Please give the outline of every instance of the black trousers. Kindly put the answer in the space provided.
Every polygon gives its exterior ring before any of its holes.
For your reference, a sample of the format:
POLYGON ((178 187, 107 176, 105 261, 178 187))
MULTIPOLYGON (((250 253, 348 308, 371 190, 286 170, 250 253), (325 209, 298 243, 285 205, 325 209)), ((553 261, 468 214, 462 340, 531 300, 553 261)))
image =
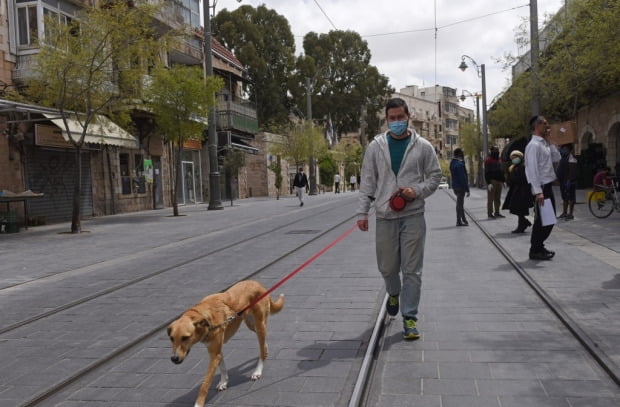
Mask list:
MULTIPOLYGON (((534 213, 535 211, 535 217, 531 235, 531 240, 530 253, 539 253, 543 251, 544 247, 544 243, 551 233, 554 225, 542 226, 541 221, 538 204, 535 204, 534 213)), ((555 201, 551 183, 543 185, 543 194, 545 199, 549 198, 555 213, 555 201)))
POLYGON ((518 215, 518 222, 517 229, 515 229, 519 231, 523 231, 530 225, 525 215, 518 215))
POLYGON ((464 198, 466 193, 464 188, 454 188, 453 190, 456 196, 456 209, 457 223, 467 223, 464 210, 464 198))

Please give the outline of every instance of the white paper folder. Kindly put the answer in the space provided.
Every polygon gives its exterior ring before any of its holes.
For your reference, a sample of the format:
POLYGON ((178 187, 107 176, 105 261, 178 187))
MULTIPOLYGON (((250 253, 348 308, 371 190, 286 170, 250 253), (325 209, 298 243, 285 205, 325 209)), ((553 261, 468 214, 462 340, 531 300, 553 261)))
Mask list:
POLYGON ((541 225, 546 226, 553 225, 557 223, 557 218, 556 220, 555 212, 550 199, 548 198, 544 200, 544 204, 539 206, 539 211, 541 219, 541 225))

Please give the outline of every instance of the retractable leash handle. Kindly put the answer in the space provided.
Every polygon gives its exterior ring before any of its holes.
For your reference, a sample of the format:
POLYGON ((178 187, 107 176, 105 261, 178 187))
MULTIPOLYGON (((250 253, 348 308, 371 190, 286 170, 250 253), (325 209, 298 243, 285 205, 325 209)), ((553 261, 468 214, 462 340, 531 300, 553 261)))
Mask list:
POLYGON ((395 212, 399 212, 403 210, 408 203, 412 202, 416 198, 409 199, 405 196, 403 192, 404 188, 400 188, 388 199, 389 207, 395 212))

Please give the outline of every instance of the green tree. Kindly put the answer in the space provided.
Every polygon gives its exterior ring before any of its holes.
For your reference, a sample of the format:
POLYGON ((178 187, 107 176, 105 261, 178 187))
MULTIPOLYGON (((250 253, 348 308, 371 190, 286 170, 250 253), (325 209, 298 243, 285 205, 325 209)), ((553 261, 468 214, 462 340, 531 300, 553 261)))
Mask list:
POLYGON ((154 63, 165 41, 157 42, 151 23, 156 9, 145 2, 138 1, 133 3, 119 2, 108 3, 105 8, 86 8, 78 12, 75 19, 68 21, 48 16, 44 20, 44 37, 39 42, 40 52, 35 54, 34 75, 27 83, 27 93, 30 99, 42 105, 58 109, 66 131, 75 150, 77 172, 73 196, 73 205, 71 233, 81 233, 80 199, 82 174, 81 169, 81 150, 90 125, 96 123, 100 114, 114 114, 117 121, 128 122, 128 115, 120 113, 127 104, 127 96, 136 94, 141 83, 140 77, 145 71, 145 67, 154 63), (77 135, 71 132, 69 126, 69 119, 79 122, 82 132, 77 135))
POLYGON ((377 134, 379 127, 378 114, 387 99, 395 90, 389 86, 389 80, 370 64, 371 54, 367 44, 357 32, 337 30, 326 34, 308 33, 304 38, 304 55, 299 57, 296 62, 297 70, 289 85, 291 93, 299 111, 306 107, 306 78, 314 78, 314 85, 311 89, 313 117, 325 118, 330 114, 337 137, 345 133, 359 130, 362 107, 367 110, 368 126, 368 134, 377 134))
POLYGON ((267 130, 277 128, 288 123, 290 104, 288 96, 288 80, 294 69, 294 62, 295 44, 288 20, 274 10, 268 9, 264 4, 255 8, 247 4, 231 12, 225 9, 220 11, 212 20, 212 29, 216 38, 225 46, 235 54, 248 70, 248 91, 250 100, 257 104, 257 113, 260 126, 267 130))
POLYGON ((231 206, 233 206, 234 192, 234 179, 237 178, 238 180, 238 173, 241 168, 245 166, 246 162, 246 157, 244 152, 229 148, 226 152, 223 165, 225 170, 229 175, 229 186, 231 191, 230 196, 231 206))
POLYGON ((283 179, 282 172, 281 157, 277 156, 275 161, 274 161, 269 165, 269 169, 274 173, 275 181, 276 194, 276 198, 278 201, 280 196, 283 179))
POLYGON ((488 116, 489 134, 513 139, 529 135, 530 131, 528 124, 531 113, 531 77, 529 72, 521 74, 514 82, 512 86, 505 91, 492 107, 489 111, 488 116))
POLYGON ((346 149, 345 170, 346 181, 348 182, 351 176, 360 174, 363 157, 362 150, 361 146, 357 145, 353 145, 346 149))
POLYGON ((620 37, 620 3, 616 1, 600 0, 584 0, 567 3, 566 13, 559 13, 556 17, 557 35, 541 57, 541 74, 540 82, 542 89, 541 105, 545 107, 548 115, 563 121, 574 117, 578 108, 616 92, 620 87, 620 47, 617 42, 620 37))
POLYGON ((292 126, 284 138, 282 143, 275 144, 271 146, 270 153, 281 157, 290 163, 294 163, 296 168, 301 167, 303 163, 308 162, 308 157, 321 157, 327 154, 328 148, 327 143, 320 128, 308 121, 303 121, 292 126))
POLYGON ((202 140, 205 126, 201 118, 206 118, 209 110, 215 104, 214 95, 223 85, 222 79, 211 75, 205 82, 203 69, 196 66, 174 66, 170 68, 157 67, 152 73, 152 82, 146 92, 147 104, 155 116, 157 127, 168 141, 172 143, 173 152, 172 156, 171 175, 173 214, 179 216, 177 196, 179 185, 181 166, 181 156, 184 142, 189 139, 202 140))
POLYGON ((463 150, 465 156, 469 156, 473 164, 476 165, 476 178, 478 182, 478 186, 481 187, 482 173, 482 160, 481 156, 482 148, 482 138, 480 132, 479 121, 473 122, 464 122, 460 123, 460 144, 463 150))
MULTIPOLYGON (((551 19, 549 44, 539 59, 539 78, 536 82, 540 92, 542 110, 546 117, 552 120, 561 121, 573 119, 578 109, 618 91, 620 87, 620 47, 617 40, 620 36, 620 2, 604 0, 582 0, 567 3, 565 11, 559 13, 551 19)), ((493 105, 489 113, 489 122, 491 133, 513 138, 529 134, 528 121, 531 115, 530 104, 532 93, 532 83, 530 71, 520 75, 493 105)))
POLYGON ((308 147, 304 139, 303 128, 304 124, 298 124, 287 131, 288 134, 283 138, 282 143, 275 144, 271 146, 270 151, 273 155, 279 156, 283 158, 287 161, 294 164, 296 168, 300 167, 306 160, 309 156, 308 147))
POLYGON ((323 182, 324 186, 327 180, 333 180, 335 175, 338 171, 338 165, 331 154, 328 153, 323 155, 318 158, 319 174, 320 179, 324 180, 323 182))

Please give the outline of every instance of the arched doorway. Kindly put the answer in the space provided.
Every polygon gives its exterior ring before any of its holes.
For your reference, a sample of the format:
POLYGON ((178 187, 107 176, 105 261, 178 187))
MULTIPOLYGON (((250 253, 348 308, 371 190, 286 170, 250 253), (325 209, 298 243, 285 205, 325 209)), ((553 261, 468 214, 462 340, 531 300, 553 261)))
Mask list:
POLYGON ((593 133, 589 131, 588 131, 581 136, 580 147, 581 147, 580 151, 584 151, 588 149, 591 143, 592 144, 593 143, 595 138, 594 137, 593 133))

